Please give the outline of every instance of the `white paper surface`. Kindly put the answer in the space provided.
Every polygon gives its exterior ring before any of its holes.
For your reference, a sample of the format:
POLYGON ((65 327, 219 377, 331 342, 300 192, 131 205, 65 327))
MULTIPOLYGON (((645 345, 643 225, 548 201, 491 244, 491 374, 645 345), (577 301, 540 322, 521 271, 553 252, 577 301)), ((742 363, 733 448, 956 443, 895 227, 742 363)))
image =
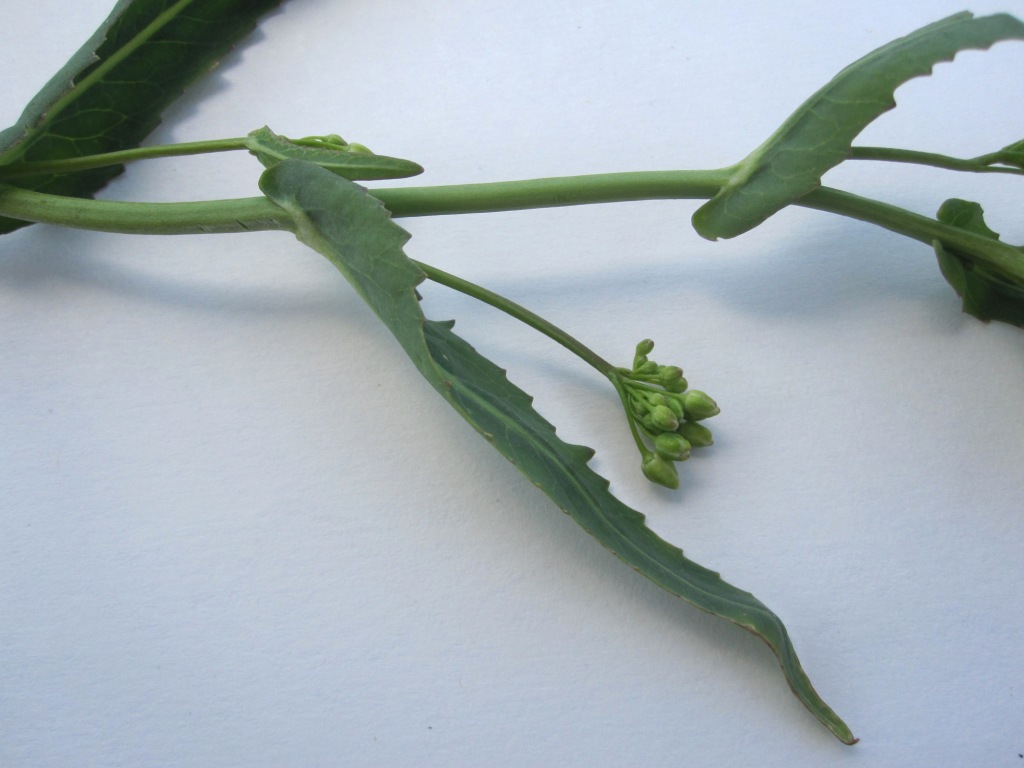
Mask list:
MULTIPOLYGON (((0 764, 7 766, 565 766, 1024 765, 1024 516, 1022 512, 1024 333, 964 316, 928 248, 869 226, 815 212, 789 209, 741 239, 709 244, 688 226, 695 202, 653 202, 406 221, 410 255, 489 286, 560 324, 606 357, 627 363, 639 338, 654 337, 658 361, 682 364, 691 383, 719 400, 715 445, 683 466, 683 490, 673 494, 647 485, 612 390, 578 360, 499 313, 432 285, 423 290, 429 316, 458 319, 457 330, 529 392, 564 438, 596 447, 595 468, 670 541, 761 599, 784 619, 814 685, 863 741, 843 748, 795 701, 764 644, 727 623, 691 609, 630 571, 557 510, 437 398, 333 267, 283 233, 165 238, 114 236, 37 226, 0 238, 0 764)), ((740 159, 837 70, 886 41, 962 8, 956 0, 851 3, 378 2, 291 0, 244 47, 170 110, 151 143, 238 136, 264 124, 289 136, 334 132, 428 168, 413 184, 440 184, 625 170, 719 167, 740 159)), ((1006 42, 987 53, 968 53, 898 90, 899 109, 870 126, 859 142, 973 156, 1021 139, 1024 45, 1006 42)), ((106 15, 106 1, 7 0, 3 30, 5 126, 106 15)), ((830 173, 828 183, 930 214, 949 196, 979 200, 1006 241, 1024 243, 1020 179, 861 163, 830 173)), ((212 199, 256 194, 257 163, 243 155, 139 164, 102 194, 109 199, 212 199)), ((1024 8, 977 2, 975 13, 1024 8)))

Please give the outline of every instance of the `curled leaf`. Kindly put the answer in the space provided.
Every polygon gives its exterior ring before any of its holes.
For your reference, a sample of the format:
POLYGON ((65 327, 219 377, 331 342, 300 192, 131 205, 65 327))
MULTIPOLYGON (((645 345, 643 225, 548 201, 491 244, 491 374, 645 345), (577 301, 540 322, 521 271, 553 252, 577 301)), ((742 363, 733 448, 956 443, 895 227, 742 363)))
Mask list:
MULTIPOLYGON (((942 274, 962 299, 964 312, 986 322, 996 320, 1024 328, 1024 284, 1010 275, 998 271, 990 264, 979 262, 967 254, 936 240, 933 244, 942 274)), ((937 217, 941 222, 990 239, 999 240, 999 235, 986 224, 982 207, 978 203, 954 198, 946 201, 940 208, 937 217)), ((1020 254, 1020 260, 1024 264, 1024 250, 1020 254)))
POLYGON ((894 89, 912 78, 930 74, 935 63, 952 60, 958 52, 968 49, 986 49, 998 41, 1014 39, 1024 40, 1024 23, 1005 13, 977 18, 966 12, 943 19, 883 46, 842 70, 827 84, 802 104, 769 139, 733 168, 732 176, 714 197, 695 212, 692 224, 699 234, 707 239, 730 238, 748 231, 795 200, 818 187, 823 174, 848 157, 853 139, 872 121, 895 106, 894 89))

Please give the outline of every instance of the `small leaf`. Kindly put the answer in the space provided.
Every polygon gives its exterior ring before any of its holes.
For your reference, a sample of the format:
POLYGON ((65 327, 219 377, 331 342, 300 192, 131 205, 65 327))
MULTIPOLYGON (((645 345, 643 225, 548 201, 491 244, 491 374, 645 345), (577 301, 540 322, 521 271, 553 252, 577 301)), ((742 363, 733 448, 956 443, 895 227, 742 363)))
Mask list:
POLYGON ((750 230, 793 201, 818 187, 823 174, 848 157, 852 141, 869 123, 895 106, 894 89, 912 78, 929 74, 936 63, 952 60, 957 52, 968 49, 986 49, 998 41, 1014 39, 1024 40, 1024 24, 1007 13, 978 18, 964 12, 932 24, 883 46, 847 67, 799 107, 769 139, 736 166, 729 180, 712 199, 699 208, 693 216, 693 225, 699 234, 707 239, 730 238, 750 230))
MULTIPOLYGON (((158 125, 161 113, 196 78, 208 72, 238 41, 253 29, 258 18, 283 0, 121 0, 99 29, 32 100, 16 124, 0 133, 0 163, 47 161, 109 152, 136 147, 158 125)), ((90 197, 124 169, 121 165, 68 174, 35 177, 9 182, 23 188, 67 196, 90 197)), ((27 222, 0 217, 0 235, 25 226, 27 222)))
MULTIPOLYGON (((985 322, 996 320, 1024 328, 1024 285, 1009 279, 993 270, 991 266, 976 261, 966 254, 935 241, 933 244, 942 274, 963 301, 963 311, 985 322)), ((993 240, 999 240, 999 235, 986 224, 980 204, 955 198, 946 201, 940 208, 937 217, 941 222, 993 240)), ((1024 251, 1020 259, 1024 262, 1024 251)))
POLYGON ((312 162, 350 180, 376 180, 405 178, 423 173, 423 167, 411 161, 364 152, 305 146, 298 144, 263 127, 246 136, 246 146, 267 168, 285 159, 297 159, 312 162))
POLYGON ((723 581, 718 574, 687 559, 680 550, 659 537, 645 525, 644 516, 620 502, 609 492, 608 482, 587 467, 594 451, 582 446, 567 444, 557 437, 554 427, 532 408, 532 398, 509 382, 504 372, 451 331, 452 324, 425 320, 415 292, 424 274, 402 251, 409 234, 391 221, 389 212, 361 188, 314 165, 288 159, 265 172, 260 184, 266 195, 293 215, 297 237, 333 262, 388 327, 423 376, 455 410, 559 506, 608 549, 658 585, 698 607, 729 620, 762 638, 777 656, 791 688, 812 713, 846 744, 855 741, 849 729, 815 692, 801 666, 782 621, 752 595, 723 581))

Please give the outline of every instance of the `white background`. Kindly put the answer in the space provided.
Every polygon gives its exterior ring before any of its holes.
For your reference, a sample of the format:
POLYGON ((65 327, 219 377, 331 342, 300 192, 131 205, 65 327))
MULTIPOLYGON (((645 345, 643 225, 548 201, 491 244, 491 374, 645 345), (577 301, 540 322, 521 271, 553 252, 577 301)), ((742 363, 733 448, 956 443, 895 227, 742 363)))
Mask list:
MULTIPOLYGON (((794 208, 735 241, 706 243, 689 228, 693 202, 654 202, 407 221, 410 254, 509 295, 625 364, 639 338, 655 337, 657 361, 678 364, 722 405, 713 446, 683 466, 683 489, 673 494, 647 485, 612 390, 578 360, 508 318, 439 287, 425 287, 428 315, 459 318, 458 330, 526 389, 564 438, 596 447, 595 469, 665 537, 762 600, 785 620, 812 681, 863 742, 844 748, 799 706, 762 642, 663 593, 599 547, 444 406, 336 271, 285 233, 167 238, 112 236, 37 226, 0 239, 0 764, 7 766, 641 766, 950 765, 1024 766, 1024 478, 1024 331, 965 317, 927 247, 856 222, 794 208)), ((333 132, 427 167, 418 183, 453 183, 607 171, 721 166, 739 160, 836 71, 876 46, 961 8, 959 0, 770 3, 294 0, 169 112, 153 143, 238 136, 264 124, 291 136, 333 132)), ((971 156, 1022 138, 1024 44, 1003 43, 987 54, 967 53, 897 92, 901 107, 869 128, 860 141, 971 156)), ((6 0, 2 43, 5 126, 108 13, 107 0, 6 0)), ((1021 179, 861 163, 831 172, 827 182, 930 214, 950 195, 982 201, 991 226, 1012 242, 1024 242, 1021 179)), ((102 194, 109 199, 176 200, 255 195, 258 165, 245 155, 138 165, 102 194)), ((974 4, 977 13, 1024 9, 1009 0, 974 4)))

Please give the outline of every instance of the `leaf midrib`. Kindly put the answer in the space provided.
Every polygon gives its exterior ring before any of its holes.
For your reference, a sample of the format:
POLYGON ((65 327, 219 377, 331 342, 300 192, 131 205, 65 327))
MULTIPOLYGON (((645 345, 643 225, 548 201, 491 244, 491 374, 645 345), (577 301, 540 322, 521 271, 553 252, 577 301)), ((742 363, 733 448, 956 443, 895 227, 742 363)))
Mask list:
POLYGON ((14 162, 22 158, 31 144, 31 134, 37 135, 49 127, 58 116, 84 92, 100 81, 111 71, 147 42, 196 0, 179 0, 175 4, 160 14, 133 38, 104 60, 82 80, 74 83, 71 89, 48 109, 43 120, 28 129, 28 136, 23 140, 18 142, 12 151, 0 156, 0 163, 14 162))

